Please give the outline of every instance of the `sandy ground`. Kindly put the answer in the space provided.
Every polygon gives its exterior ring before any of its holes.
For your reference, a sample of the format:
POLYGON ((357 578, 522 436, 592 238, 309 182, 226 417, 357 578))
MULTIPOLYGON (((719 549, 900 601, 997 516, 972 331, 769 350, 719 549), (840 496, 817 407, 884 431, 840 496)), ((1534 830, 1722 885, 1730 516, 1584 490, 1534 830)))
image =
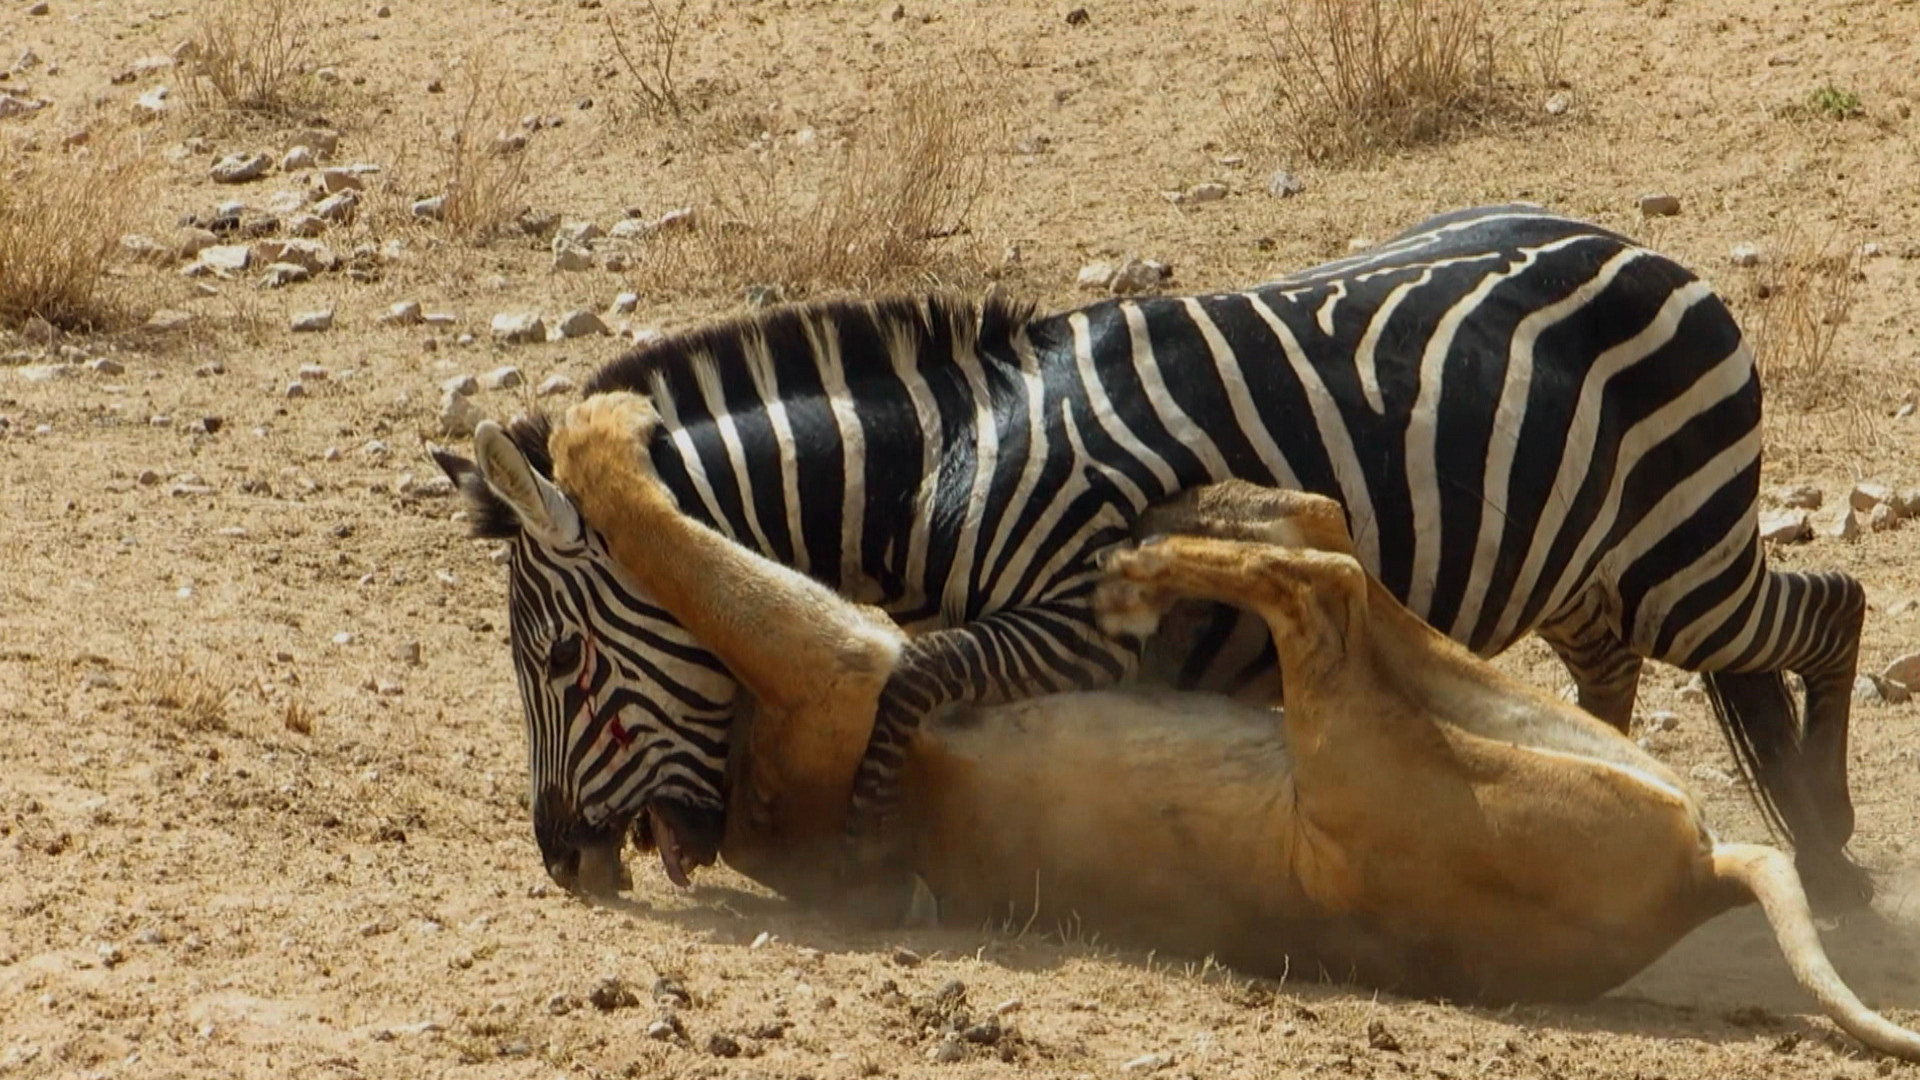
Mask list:
MULTIPOLYGON (((1056 924, 888 934, 840 930, 719 871, 680 895, 648 864, 622 907, 593 909, 546 887, 524 811, 525 760, 506 644, 503 571, 426 479, 442 381, 512 363, 528 381, 475 399, 495 417, 538 405, 530 388, 554 373, 579 378, 619 351, 610 338, 506 348, 487 340, 494 312, 602 309, 624 288, 643 297, 614 327, 671 329, 741 307, 739 291, 660 268, 556 274, 542 240, 463 245, 371 203, 357 223, 321 237, 339 252, 399 241, 372 282, 334 272, 280 291, 128 264, 115 284, 194 320, 173 340, 0 338, 0 827, 0 1076, 601 1077, 1113 1076, 1168 1076, 1854 1077, 1905 1069, 1863 1057, 1810 1010, 1752 911, 1714 922, 1618 993, 1585 1007, 1480 1010, 1378 997, 1307 977, 1254 982, 1198 961, 1117 952, 1056 924), (62 345, 119 360, 125 373, 29 379, 62 345), (407 298, 459 317, 453 328, 383 328, 377 315, 407 298), (334 308, 331 332, 288 334, 291 313, 334 308), (928 1061, 947 1030, 976 1031, 953 1064, 928 1061)), ((562 118, 531 137, 533 207, 601 224, 703 203, 713 171, 761 132, 829 144, 891 86, 932 76, 994 118, 990 182, 942 276, 1063 305, 1083 262, 1133 253, 1173 263, 1178 289, 1240 285, 1318 260, 1451 206, 1524 197, 1637 233, 1705 272, 1754 320, 1757 270, 1729 264, 1733 244, 1771 245, 1791 227, 1873 245, 1817 397, 1771 399, 1769 485, 1813 484, 1834 504, 1857 479, 1919 485, 1920 419, 1892 416, 1920 387, 1920 119, 1920 6, 1885 2, 1567 5, 1565 113, 1547 114, 1548 86, 1523 91, 1523 121, 1343 168, 1285 160, 1242 122, 1272 68, 1263 33, 1271 8, 1241 3, 1092 3, 1078 26, 1064 4, 743 2, 701 6, 684 39, 683 80, 712 101, 682 125, 648 120, 616 66, 603 19, 640 19, 627 3, 358 1, 321 10, 340 160, 416 169, 458 95, 430 92, 476 44, 490 44, 524 112, 562 118), (1796 118, 1791 107, 1825 84, 1856 94, 1866 115, 1843 121, 1796 118), (1657 190, 1681 197, 1680 216, 1641 222, 1636 199, 1657 190), (1228 198, 1181 208, 1161 193, 1217 179, 1228 198), (1265 191, 1274 166, 1296 170, 1307 190, 1282 200, 1265 191)), ((1869 1001, 1920 1022, 1920 862, 1908 848, 1920 807, 1915 705, 1865 705, 1855 711, 1856 855, 1885 874, 1877 908, 1829 928, 1836 961, 1869 1001)), ((0 84, 54 103, 33 116, 0 121, 0 141, 53 154, 63 132, 123 116, 134 97, 179 72, 111 77, 189 37, 206 4, 157 9, 105 0, 3 1, 0 66, 30 47, 47 63, 0 84)), ((222 152, 278 148, 286 125, 213 119, 183 105, 141 132, 158 166, 137 230, 156 235, 230 197, 258 208, 301 176, 216 187, 206 169, 222 152)), ((1920 643, 1916 527, 1781 550, 1785 564, 1844 567, 1870 588, 1865 665, 1872 670, 1920 643)), ((1650 671, 1641 708, 1677 715, 1650 743, 1694 780, 1724 835, 1762 837, 1703 704, 1682 695, 1683 674, 1650 671)), ((1548 686, 1563 676, 1533 644, 1502 662, 1548 686)), ((1541 24, 1515 7, 1517 54, 1541 24)))

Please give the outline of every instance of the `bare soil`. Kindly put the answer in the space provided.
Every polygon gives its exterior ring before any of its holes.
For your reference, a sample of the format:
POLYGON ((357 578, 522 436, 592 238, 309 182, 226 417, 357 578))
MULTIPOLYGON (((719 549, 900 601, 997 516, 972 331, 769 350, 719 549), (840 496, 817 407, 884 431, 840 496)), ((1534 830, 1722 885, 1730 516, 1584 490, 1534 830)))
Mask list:
MULTIPOLYGON (((1858 262, 1852 310, 1813 389, 1770 399, 1768 487, 1811 483, 1836 505, 1856 479, 1920 486, 1920 417, 1893 416, 1920 388, 1920 118, 1920 5, 1885 1, 1567 4, 1563 87, 1521 86, 1519 116, 1440 144, 1334 168, 1281 159, 1246 120, 1272 75, 1263 5, 1243 3, 1087 3, 1084 23, 1050 0, 836 3, 749 0, 691 7, 679 77, 695 108, 677 123, 641 111, 605 31, 608 14, 640 26, 636 5, 583 1, 358 0, 303 9, 324 22, 325 118, 344 133, 336 160, 384 166, 360 221, 322 237, 339 252, 401 240, 370 283, 335 272, 279 291, 127 264, 113 282, 133 299, 194 316, 176 337, 0 338, 0 711, 0 1076, 596 1077, 1116 1076, 1360 1075, 1562 1077, 1870 1076, 1910 1068, 1868 1059, 1814 1015, 1752 910, 1717 920, 1622 990, 1588 1006, 1487 1010, 1377 996, 1303 973, 1256 982, 1196 960, 1117 952, 1075 931, 1068 912, 1020 926, 870 934, 797 912, 724 870, 682 895, 644 863, 627 904, 592 908, 547 887, 527 823, 523 739, 505 639, 504 571, 425 481, 442 380, 513 363, 528 383, 475 399, 494 417, 539 406, 529 388, 556 372, 579 379, 621 348, 609 338, 505 348, 487 337, 493 313, 597 308, 637 286, 642 304, 615 327, 672 329, 742 308, 739 289, 646 260, 628 272, 555 273, 542 239, 458 243, 404 213, 452 111, 460 57, 485 44, 524 112, 561 119, 529 136, 531 206, 598 223, 705 205, 754 139, 825 154, 893 87, 933 77, 992 121, 986 194, 922 279, 1069 304, 1082 263, 1134 253, 1173 264, 1176 289, 1232 288, 1336 255, 1447 207, 1532 199, 1642 236, 1716 280, 1751 322, 1770 244, 1791 226, 1878 249, 1858 262), (33 381, 22 364, 59 363, 62 345, 114 356, 126 371, 33 381), (459 316, 454 328, 383 328, 377 315, 406 298, 459 316), (1801 115, 1823 85, 1856 95, 1864 116, 1801 115), (997 1032, 934 1063, 944 1032, 992 1017, 997 1032), (1177 207, 1161 193, 1219 180, 1225 200, 1177 207), (288 334, 293 312, 334 307, 330 332, 288 334), (1679 216, 1641 221, 1639 195, 1677 194, 1679 216), (1284 200, 1266 192, 1274 167, 1294 170, 1307 189, 1284 200), (295 400, 284 389, 308 363, 329 369, 295 400), (1760 268, 1731 266, 1731 246, 1761 247, 1760 268), (649 1037, 669 1011, 685 1035, 649 1037)), ((1857 707, 1853 753, 1860 859, 1884 874, 1879 902, 1826 934, 1841 969, 1870 1002, 1920 1023, 1920 745, 1913 704, 1857 707)), ((208 3, 147 7, 102 0, 3 0, 0 66, 29 47, 49 63, 0 83, 54 102, 33 116, 0 120, 0 142, 53 155, 70 129, 111 127, 138 93, 181 77, 164 69, 116 84, 113 75, 190 37, 208 3)), ((141 127, 157 180, 138 230, 164 238, 180 214, 302 186, 300 175, 215 186, 207 167, 222 152, 278 149, 291 123, 200 114, 183 103, 176 117, 141 127)), ((1780 549, 1785 564, 1840 567, 1864 579, 1872 596, 1863 665, 1873 671, 1920 640, 1920 526, 1780 549)), ((1697 785, 1724 836, 1764 837, 1703 703, 1684 696, 1685 674, 1658 668, 1646 678, 1642 712, 1672 711, 1678 726, 1646 736, 1697 785)), ((1509 4, 1506 49, 1528 59, 1548 9, 1509 4)), ((1565 681, 1542 647, 1526 646, 1501 662, 1548 686, 1565 681)))

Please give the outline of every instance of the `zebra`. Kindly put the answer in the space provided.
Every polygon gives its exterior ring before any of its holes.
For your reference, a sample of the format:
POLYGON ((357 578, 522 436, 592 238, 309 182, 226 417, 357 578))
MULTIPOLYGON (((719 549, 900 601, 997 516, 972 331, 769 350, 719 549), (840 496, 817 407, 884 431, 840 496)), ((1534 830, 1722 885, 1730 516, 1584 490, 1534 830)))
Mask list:
MULTIPOLYGON (((1420 617, 1485 657, 1537 631, 1572 672, 1581 705, 1624 731, 1646 658, 1702 673, 1718 720, 1770 823, 1798 844, 1803 872, 1832 895, 1864 899, 1871 887, 1842 851, 1854 825, 1846 778, 1846 736, 1865 594, 1847 575, 1770 570, 1757 528, 1762 402, 1755 360, 1725 304, 1693 273, 1611 231, 1531 206, 1503 205, 1444 213, 1372 249, 1242 292, 1109 300, 1048 316, 992 296, 980 304, 944 296, 825 301, 775 309, 640 346, 602 368, 584 390, 646 393, 664 420, 649 448, 656 471, 684 510, 730 538, 886 612, 912 635, 886 685, 855 792, 852 834, 887 814, 905 737, 933 709, 1117 682, 1138 667, 1141 643, 1099 634, 1088 608, 1101 554, 1125 542, 1146 508, 1206 482, 1230 478, 1327 494, 1344 504, 1363 564, 1420 617), (1804 679, 1803 724, 1784 677, 1804 679)), ((721 663, 630 581, 550 481, 546 420, 534 415, 509 426, 511 468, 435 453, 469 501, 477 535, 510 541, 510 639, 529 732, 535 834, 550 875, 569 885, 585 846, 658 845, 670 878, 715 857, 722 828, 728 731, 738 688, 721 663)), ((1271 649, 1230 612, 1198 617, 1156 676, 1183 686, 1228 691, 1273 666, 1271 649)))

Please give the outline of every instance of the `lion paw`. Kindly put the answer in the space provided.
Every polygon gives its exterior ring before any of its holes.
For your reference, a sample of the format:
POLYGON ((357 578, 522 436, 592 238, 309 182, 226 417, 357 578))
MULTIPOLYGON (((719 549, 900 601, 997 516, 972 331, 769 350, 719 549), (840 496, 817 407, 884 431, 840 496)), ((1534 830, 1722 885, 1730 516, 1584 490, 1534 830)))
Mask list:
POLYGON ((596 394, 573 405, 550 437, 549 447, 553 457, 555 479, 570 492, 590 491, 603 484, 652 478, 649 444, 660 423, 659 415, 647 397, 623 391, 596 394))
POLYGON ((1173 602, 1173 597, 1150 584, 1160 577, 1168 560, 1163 554, 1149 547, 1112 552, 1101 559, 1101 566, 1107 576, 1095 588, 1090 602, 1097 626, 1110 637, 1143 640, 1154 635, 1173 602))

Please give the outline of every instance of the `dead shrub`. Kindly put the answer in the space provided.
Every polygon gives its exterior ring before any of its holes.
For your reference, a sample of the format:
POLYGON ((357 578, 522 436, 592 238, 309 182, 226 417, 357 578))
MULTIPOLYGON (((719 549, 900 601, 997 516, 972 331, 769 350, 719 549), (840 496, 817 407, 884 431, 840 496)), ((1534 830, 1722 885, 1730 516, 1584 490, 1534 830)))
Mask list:
POLYGON ((1433 142, 1503 117, 1517 116, 1527 66, 1542 79, 1559 80, 1564 28, 1558 23, 1533 39, 1534 55, 1530 66, 1514 56, 1514 29, 1481 0, 1290 0, 1277 6, 1266 31, 1274 60, 1274 87, 1257 115, 1248 119, 1264 141, 1276 141, 1292 156, 1314 162, 1342 162, 1393 149, 1433 142))
POLYGON ((505 229, 524 210, 532 176, 532 156, 537 153, 532 133, 520 129, 521 101, 513 91, 514 79, 500 69, 496 58, 487 50, 476 50, 465 57, 447 86, 454 111, 421 140, 429 146, 424 164, 405 163, 397 170, 414 188, 413 196, 443 197, 438 219, 445 232, 459 240, 481 242, 505 229))
POLYGON ((606 15, 607 30, 616 55, 633 82, 635 100, 643 112, 655 118, 682 118, 688 106, 682 95, 676 69, 680 61, 689 0, 672 0, 664 4, 656 0, 642 0, 638 31, 631 34, 632 44, 624 37, 612 11, 606 15))
POLYGON ((227 730, 228 705, 238 684, 224 673, 197 667, 179 656, 146 661, 140 665, 135 675, 134 689, 139 701, 172 712, 185 729, 197 732, 227 730))
POLYGON ((967 219, 989 185, 992 108, 982 108, 979 97, 929 79, 902 88, 835 146, 810 150, 783 139, 763 140, 744 154, 736 154, 712 171, 705 208, 690 229, 652 239, 665 258, 642 258, 665 272, 662 288, 684 289, 691 279, 729 289, 773 285, 790 297, 834 289, 864 291, 942 277, 942 271, 966 271, 941 261, 950 251, 942 242, 967 234, 967 219))
POLYGON ((1755 274, 1748 299, 1750 339, 1767 392, 1806 406, 1831 404, 1846 399, 1853 380, 1835 363, 1837 338, 1852 309, 1861 275, 1857 245, 1837 229, 1817 234, 1794 222, 1783 227, 1755 274))
POLYGON ((59 153, 23 153, 0 144, 0 326, 16 326, 36 317, 64 330, 107 330, 135 316, 124 292, 110 287, 109 270, 120 250, 121 238, 136 227, 153 169, 131 137, 96 136, 91 145, 59 153))
POLYGON ((325 87, 313 74, 319 65, 317 43, 322 24, 318 8, 309 0, 224 0, 209 11, 197 25, 184 58, 190 102, 200 110, 299 120, 316 113, 325 102, 325 87))

